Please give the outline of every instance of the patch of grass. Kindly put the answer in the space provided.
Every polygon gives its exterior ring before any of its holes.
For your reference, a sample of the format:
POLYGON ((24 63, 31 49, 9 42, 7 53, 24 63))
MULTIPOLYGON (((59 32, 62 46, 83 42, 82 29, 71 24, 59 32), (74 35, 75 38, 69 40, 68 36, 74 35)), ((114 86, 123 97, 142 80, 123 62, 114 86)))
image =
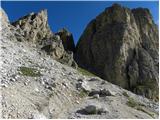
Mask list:
POLYGON ((153 118, 154 118, 154 114, 153 114, 146 110, 145 111, 145 107, 144 109, 145 105, 141 103, 137 102, 132 98, 129 97, 127 103, 126 104, 130 107, 135 108, 135 109, 143 112, 149 115, 153 118))
POLYGON ((78 67, 77 70, 82 74, 88 76, 95 76, 96 78, 96 75, 82 68, 78 67))
POLYGON ((139 104, 132 98, 128 98, 128 100, 126 104, 130 107, 135 107, 139 104))
POLYGON ((130 96, 126 93, 128 92, 123 91, 123 93, 122 94, 127 97, 128 97, 130 96))
POLYGON ((141 103, 135 101, 133 98, 129 97, 128 96, 128 100, 126 104, 131 107, 141 107, 139 106, 144 107, 145 107, 145 105, 141 103))
POLYGON ((20 67, 19 71, 20 69, 20 74, 25 76, 36 77, 41 76, 41 74, 38 70, 34 68, 24 67, 20 67))
POLYGON ((153 118, 154 118, 154 114, 149 112, 142 107, 141 106, 137 106, 137 108, 136 109, 145 113, 149 115, 153 118))
POLYGON ((83 90, 81 90, 79 94, 80 97, 82 98, 88 96, 88 92, 87 92, 83 90))
POLYGON ((142 85, 140 85, 135 87, 135 91, 139 91, 137 93, 140 95, 144 95, 142 94, 147 93, 145 96, 150 99, 154 100, 155 101, 159 101, 159 93, 158 88, 156 84, 152 82, 147 82, 142 85), (149 92, 146 92, 147 91, 149 92))

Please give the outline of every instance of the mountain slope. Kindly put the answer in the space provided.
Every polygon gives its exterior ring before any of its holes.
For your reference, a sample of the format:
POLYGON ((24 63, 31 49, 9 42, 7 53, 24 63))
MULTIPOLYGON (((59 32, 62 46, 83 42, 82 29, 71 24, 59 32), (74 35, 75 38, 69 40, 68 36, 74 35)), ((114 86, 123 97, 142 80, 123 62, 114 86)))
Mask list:
MULTIPOLYGON (((97 77, 85 76, 81 74, 77 70, 70 67, 62 64, 58 62, 44 52, 39 49, 27 41, 19 42, 15 36, 16 30, 9 22, 6 15, 2 9, 0 13, 2 25, 0 32, 2 36, 0 40, 1 54, 1 94, 1 109, 2 111, 1 118, 27 118, 68 118, 158 118, 158 104, 150 100, 132 93, 97 77)), ((24 37, 19 34, 19 37, 24 37)))

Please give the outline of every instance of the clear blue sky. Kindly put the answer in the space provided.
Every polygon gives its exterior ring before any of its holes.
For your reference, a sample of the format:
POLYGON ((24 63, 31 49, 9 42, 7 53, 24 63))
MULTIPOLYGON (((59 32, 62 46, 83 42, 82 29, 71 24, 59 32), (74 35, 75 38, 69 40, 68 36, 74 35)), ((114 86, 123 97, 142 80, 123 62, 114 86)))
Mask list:
MULTIPOLYGON (((57 1, 38 2, 32 1, 28 2, 22 1, 3 1, 1 5, 8 15, 11 22, 12 22, 25 15, 31 12, 37 12, 41 10, 42 9, 47 9, 48 11, 49 24, 53 32, 57 32, 60 28, 66 27, 71 33, 72 31, 75 41, 76 44, 78 40, 83 31, 88 23, 100 13, 107 7, 111 6, 114 2, 115 1, 107 1, 95 2, 97 1, 91 2, 84 1, 82 2, 74 1, 66 2, 62 1, 56 2, 57 1)), ((159 18, 158 8, 159 6, 158 1, 146 2, 143 1, 139 2, 133 1, 131 2, 115 2, 124 6, 131 8, 135 8, 140 7, 149 8, 153 16, 155 23, 158 24, 159 18)))

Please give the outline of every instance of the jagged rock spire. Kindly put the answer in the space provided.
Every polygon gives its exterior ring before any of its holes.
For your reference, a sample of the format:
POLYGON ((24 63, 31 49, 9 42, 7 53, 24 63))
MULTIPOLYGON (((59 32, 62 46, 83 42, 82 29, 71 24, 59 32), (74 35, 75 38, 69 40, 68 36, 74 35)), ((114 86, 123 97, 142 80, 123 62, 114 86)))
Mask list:
POLYGON ((34 42, 34 43, 39 42, 44 39, 50 38, 53 34, 49 27, 48 21, 47 10, 41 10, 40 12, 36 13, 30 13, 30 14, 23 17, 12 23, 12 25, 16 27, 16 28, 20 28, 24 33, 24 38, 25 36, 26 40, 34 42))

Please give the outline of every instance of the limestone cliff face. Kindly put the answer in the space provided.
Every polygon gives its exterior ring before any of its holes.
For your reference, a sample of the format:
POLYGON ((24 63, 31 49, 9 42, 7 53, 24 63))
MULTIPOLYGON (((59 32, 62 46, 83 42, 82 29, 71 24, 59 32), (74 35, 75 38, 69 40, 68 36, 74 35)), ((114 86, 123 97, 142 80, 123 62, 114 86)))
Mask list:
POLYGON ((43 39, 49 38, 53 35, 49 27, 48 22, 47 10, 43 10, 38 13, 30 13, 30 14, 25 16, 21 18, 15 22, 12 23, 12 25, 24 32, 24 37, 27 39, 25 40, 31 41, 35 43, 35 42, 39 42, 43 39))
POLYGON ((124 88, 132 90, 139 94, 143 95, 150 98, 154 98, 158 93, 158 35, 158 31, 157 27, 154 23, 148 9, 139 8, 131 10, 127 8, 121 6, 117 4, 115 4, 108 8, 88 24, 79 41, 76 48, 76 54, 75 56, 76 60, 81 67, 85 68, 103 78, 108 81, 121 86, 124 88))

